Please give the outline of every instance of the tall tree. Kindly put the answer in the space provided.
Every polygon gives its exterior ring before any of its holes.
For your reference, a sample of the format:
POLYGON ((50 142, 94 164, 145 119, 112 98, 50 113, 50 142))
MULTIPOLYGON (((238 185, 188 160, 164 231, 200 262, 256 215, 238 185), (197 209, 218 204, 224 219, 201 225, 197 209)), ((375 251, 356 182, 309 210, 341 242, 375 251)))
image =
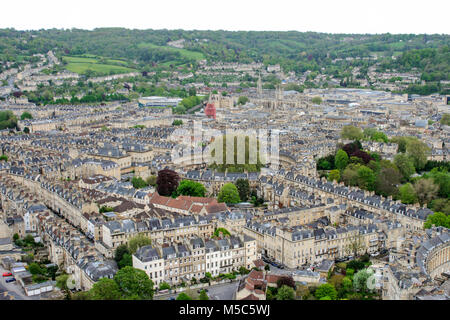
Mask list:
POLYGON ((190 180, 182 180, 177 189, 175 193, 177 195, 193 196, 198 197, 205 197, 206 191, 206 189, 203 184, 190 180))
POLYGON ((326 283, 321 285, 316 289, 315 294, 316 298, 321 299, 325 297, 329 297, 332 300, 336 300, 337 298, 337 292, 334 286, 330 284, 326 283))
POLYGON ((359 271, 354 275, 353 280, 353 284, 356 291, 366 292, 371 291, 375 288, 374 284, 375 278, 373 278, 373 270, 371 269, 367 269, 367 268, 359 271), (372 281, 370 280, 373 279, 372 281))
POLYGON ((160 195, 165 196, 170 196, 177 189, 179 182, 180 178, 178 174, 174 171, 169 169, 164 169, 160 171, 159 170, 156 183, 157 185, 157 190, 160 195))
POLYGON ((450 228, 450 215, 447 215, 441 212, 435 212, 435 213, 428 216, 425 223, 424 224, 424 229, 428 229, 432 227, 432 225, 438 226, 442 226, 446 228, 450 228))
POLYGON ((411 183, 409 183, 402 185, 399 189, 399 193, 402 203, 407 204, 413 204, 417 202, 418 200, 416 192, 411 183))
POLYGON ((221 189, 218 195, 218 200, 219 202, 232 203, 236 203, 240 202, 239 192, 238 191, 236 187, 233 183, 226 183, 221 189))
POLYGON ((360 167, 357 171, 357 176, 358 186, 363 189, 370 190, 368 191, 373 191, 375 186, 375 175, 371 169, 365 166, 360 166, 360 167))
POLYGON ((335 159, 335 164, 336 168, 340 170, 344 170, 348 163, 349 159, 348 155, 347 154, 344 150, 340 149, 339 149, 336 154, 335 159))
POLYGON ((129 253, 134 254, 140 247, 148 245, 151 245, 151 239, 147 236, 142 233, 140 233, 129 240, 128 245, 129 249, 129 253))
POLYGON ((430 148, 424 143, 418 140, 412 140, 407 143, 407 145, 406 150, 408 155, 410 156, 413 161, 414 165, 417 170, 420 170, 424 168, 427 161, 427 159, 430 153, 430 148))
POLYGON ((235 184, 238 191, 239 195, 241 201, 247 201, 250 193, 250 187, 249 182, 247 179, 243 179, 241 178, 236 180, 235 184))
POLYGON ((341 136, 343 139, 354 140, 361 140, 363 137, 363 133, 361 129, 357 127, 349 125, 348 126, 344 126, 341 132, 341 136))
POLYGON ((331 170, 328 176, 328 179, 332 181, 336 181, 339 182, 341 177, 340 176, 340 171, 336 169, 335 170, 331 170))
POLYGON ((282 287, 278 289, 278 291, 276 295, 276 299, 279 300, 294 300, 295 298, 295 292, 293 288, 289 286, 285 285, 282 286, 282 287))
POLYGON ((400 153, 395 156, 394 161, 395 164, 398 168, 404 179, 409 180, 410 176, 415 173, 415 171, 414 162, 412 158, 407 155, 403 153, 400 153))
POLYGON ((397 169, 391 168, 382 168, 376 178, 376 192, 381 195, 386 196, 393 195, 397 193, 397 185, 400 183, 401 175, 397 169))
POLYGON ((95 283, 89 292, 90 299, 95 300, 120 300, 121 294, 118 284, 112 279, 106 278, 102 278, 97 282, 95 283))
POLYGON ((439 190, 439 186, 434 183, 432 179, 419 179, 419 180, 415 182, 413 187, 418 198, 420 205, 427 204, 433 200, 437 195, 439 190))
POLYGON ((152 281, 144 271, 128 266, 119 270, 114 277, 114 280, 117 284, 122 292, 122 296, 126 299, 136 299, 149 300, 153 299, 153 292, 154 294, 153 285, 154 285, 152 281))

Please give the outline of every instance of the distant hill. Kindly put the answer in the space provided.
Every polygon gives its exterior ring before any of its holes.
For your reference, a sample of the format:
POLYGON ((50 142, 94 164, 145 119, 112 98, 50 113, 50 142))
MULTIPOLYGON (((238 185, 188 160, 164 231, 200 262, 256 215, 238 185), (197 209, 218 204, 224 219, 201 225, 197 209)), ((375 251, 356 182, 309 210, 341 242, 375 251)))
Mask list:
MULTIPOLYGON (((113 63, 113 70, 121 67, 142 70, 147 70, 156 66, 171 68, 175 66, 194 66, 200 60, 249 63, 254 62, 262 62, 267 65, 280 64, 285 72, 293 71, 299 74, 308 70, 344 79, 349 76, 349 70, 354 67, 361 69, 362 77, 367 73, 367 69, 376 62, 386 68, 397 67, 404 71, 415 70, 426 74, 422 77, 427 81, 448 80, 448 48, 450 44, 450 35, 378 34, 334 34, 290 31, 286 32, 256 32, 162 30, 132 30, 121 28, 101 28, 90 31, 77 29, 57 30, 17 31, 13 29, 0 29, 0 61, 33 61, 32 55, 53 50, 58 57, 92 55, 106 59, 122 61, 122 65, 113 63), (428 63, 416 59, 423 56, 428 63), (176 43, 178 47, 167 45, 176 43)), ((79 70, 87 65, 74 65, 74 61, 69 61, 68 69, 79 70)), ((102 71, 109 68, 104 66, 95 66, 102 71)))

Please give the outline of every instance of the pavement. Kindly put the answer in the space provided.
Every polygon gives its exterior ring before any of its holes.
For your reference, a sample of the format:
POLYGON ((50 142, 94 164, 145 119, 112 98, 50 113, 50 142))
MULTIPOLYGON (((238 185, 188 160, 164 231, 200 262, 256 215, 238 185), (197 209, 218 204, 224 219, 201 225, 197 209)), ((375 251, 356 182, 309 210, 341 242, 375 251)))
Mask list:
MULTIPOLYGON (((212 300, 232 300, 233 295, 238 287, 239 281, 234 281, 230 283, 223 283, 201 288, 191 289, 196 291, 198 290, 207 289, 208 291, 207 293, 211 301, 212 300)), ((154 300, 167 300, 170 298, 176 298, 180 292, 176 292, 178 293, 174 293, 157 296, 154 297, 154 300)))
POLYGON ((208 288, 208 293, 207 293, 211 300, 232 300, 233 296, 236 291, 239 284, 239 281, 235 281, 231 283, 220 284, 222 285, 215 286, 208 288))
POLYGON ((1 275, 0 284, 0 300, 35 300, 40 298, 39 296, 31 297, 26 296, 26 295, 23 289, 17 281, 12 282, 10 283, 6 283, 6 279, 11 277, 3 277, 2 274, 9 271, 4 269, 5 268, 0 267, 0 277, 1 275))

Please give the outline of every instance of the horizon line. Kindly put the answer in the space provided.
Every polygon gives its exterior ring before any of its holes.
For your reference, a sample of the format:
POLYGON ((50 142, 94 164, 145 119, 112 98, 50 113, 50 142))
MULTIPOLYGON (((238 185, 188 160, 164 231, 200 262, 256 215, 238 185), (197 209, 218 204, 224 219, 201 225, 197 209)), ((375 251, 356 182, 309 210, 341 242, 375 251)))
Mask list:
POLYGON ((82 28, 78 27, 64 27, 60 28, 56 27, 48 28, 41 28, 37 29, 33 28, 28 29, 24 29, 13 27, 0 27, 0 30, 10 30, 27 32, 40 31, 47 31, 54 30, 65 31, 74 30, 89 31, 93 31, 101 29, 123 29, 133 31, 133 30, 146 31, 171 31, 202 32, 249 32, 266 32, 289 33, 289 32, 306 33, 328 34, 335 35, 384 35, 388 34, 393 35, 429 35, 450 36, 450 34, 444 33, 395 33, 391 32, 369 33, 356 33, 334 32, 315 31, 307 30, 309 31, 291 30, 238 30, 216 29, 196 29, 174 28, 135 28, 119 26, 111 26, 107 27, 82 28))

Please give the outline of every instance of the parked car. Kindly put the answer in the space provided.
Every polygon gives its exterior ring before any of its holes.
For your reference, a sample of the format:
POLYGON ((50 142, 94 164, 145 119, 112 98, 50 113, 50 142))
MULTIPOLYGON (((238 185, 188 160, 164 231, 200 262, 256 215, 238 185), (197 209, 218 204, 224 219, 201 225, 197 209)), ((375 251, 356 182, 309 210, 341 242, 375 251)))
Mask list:
POLYGON ((7 283, 13 282, 17 280, 13 277, 9 278, 8 278, 4 281, 7 283))
POLYGON ((175 297, 170 297, 166 300, 175 300, 175 297))
POLYGON ((10 272, 5 272, 4 274, 3 272, 3 277, 7 277, 12 276, 12 273, 10 272))

